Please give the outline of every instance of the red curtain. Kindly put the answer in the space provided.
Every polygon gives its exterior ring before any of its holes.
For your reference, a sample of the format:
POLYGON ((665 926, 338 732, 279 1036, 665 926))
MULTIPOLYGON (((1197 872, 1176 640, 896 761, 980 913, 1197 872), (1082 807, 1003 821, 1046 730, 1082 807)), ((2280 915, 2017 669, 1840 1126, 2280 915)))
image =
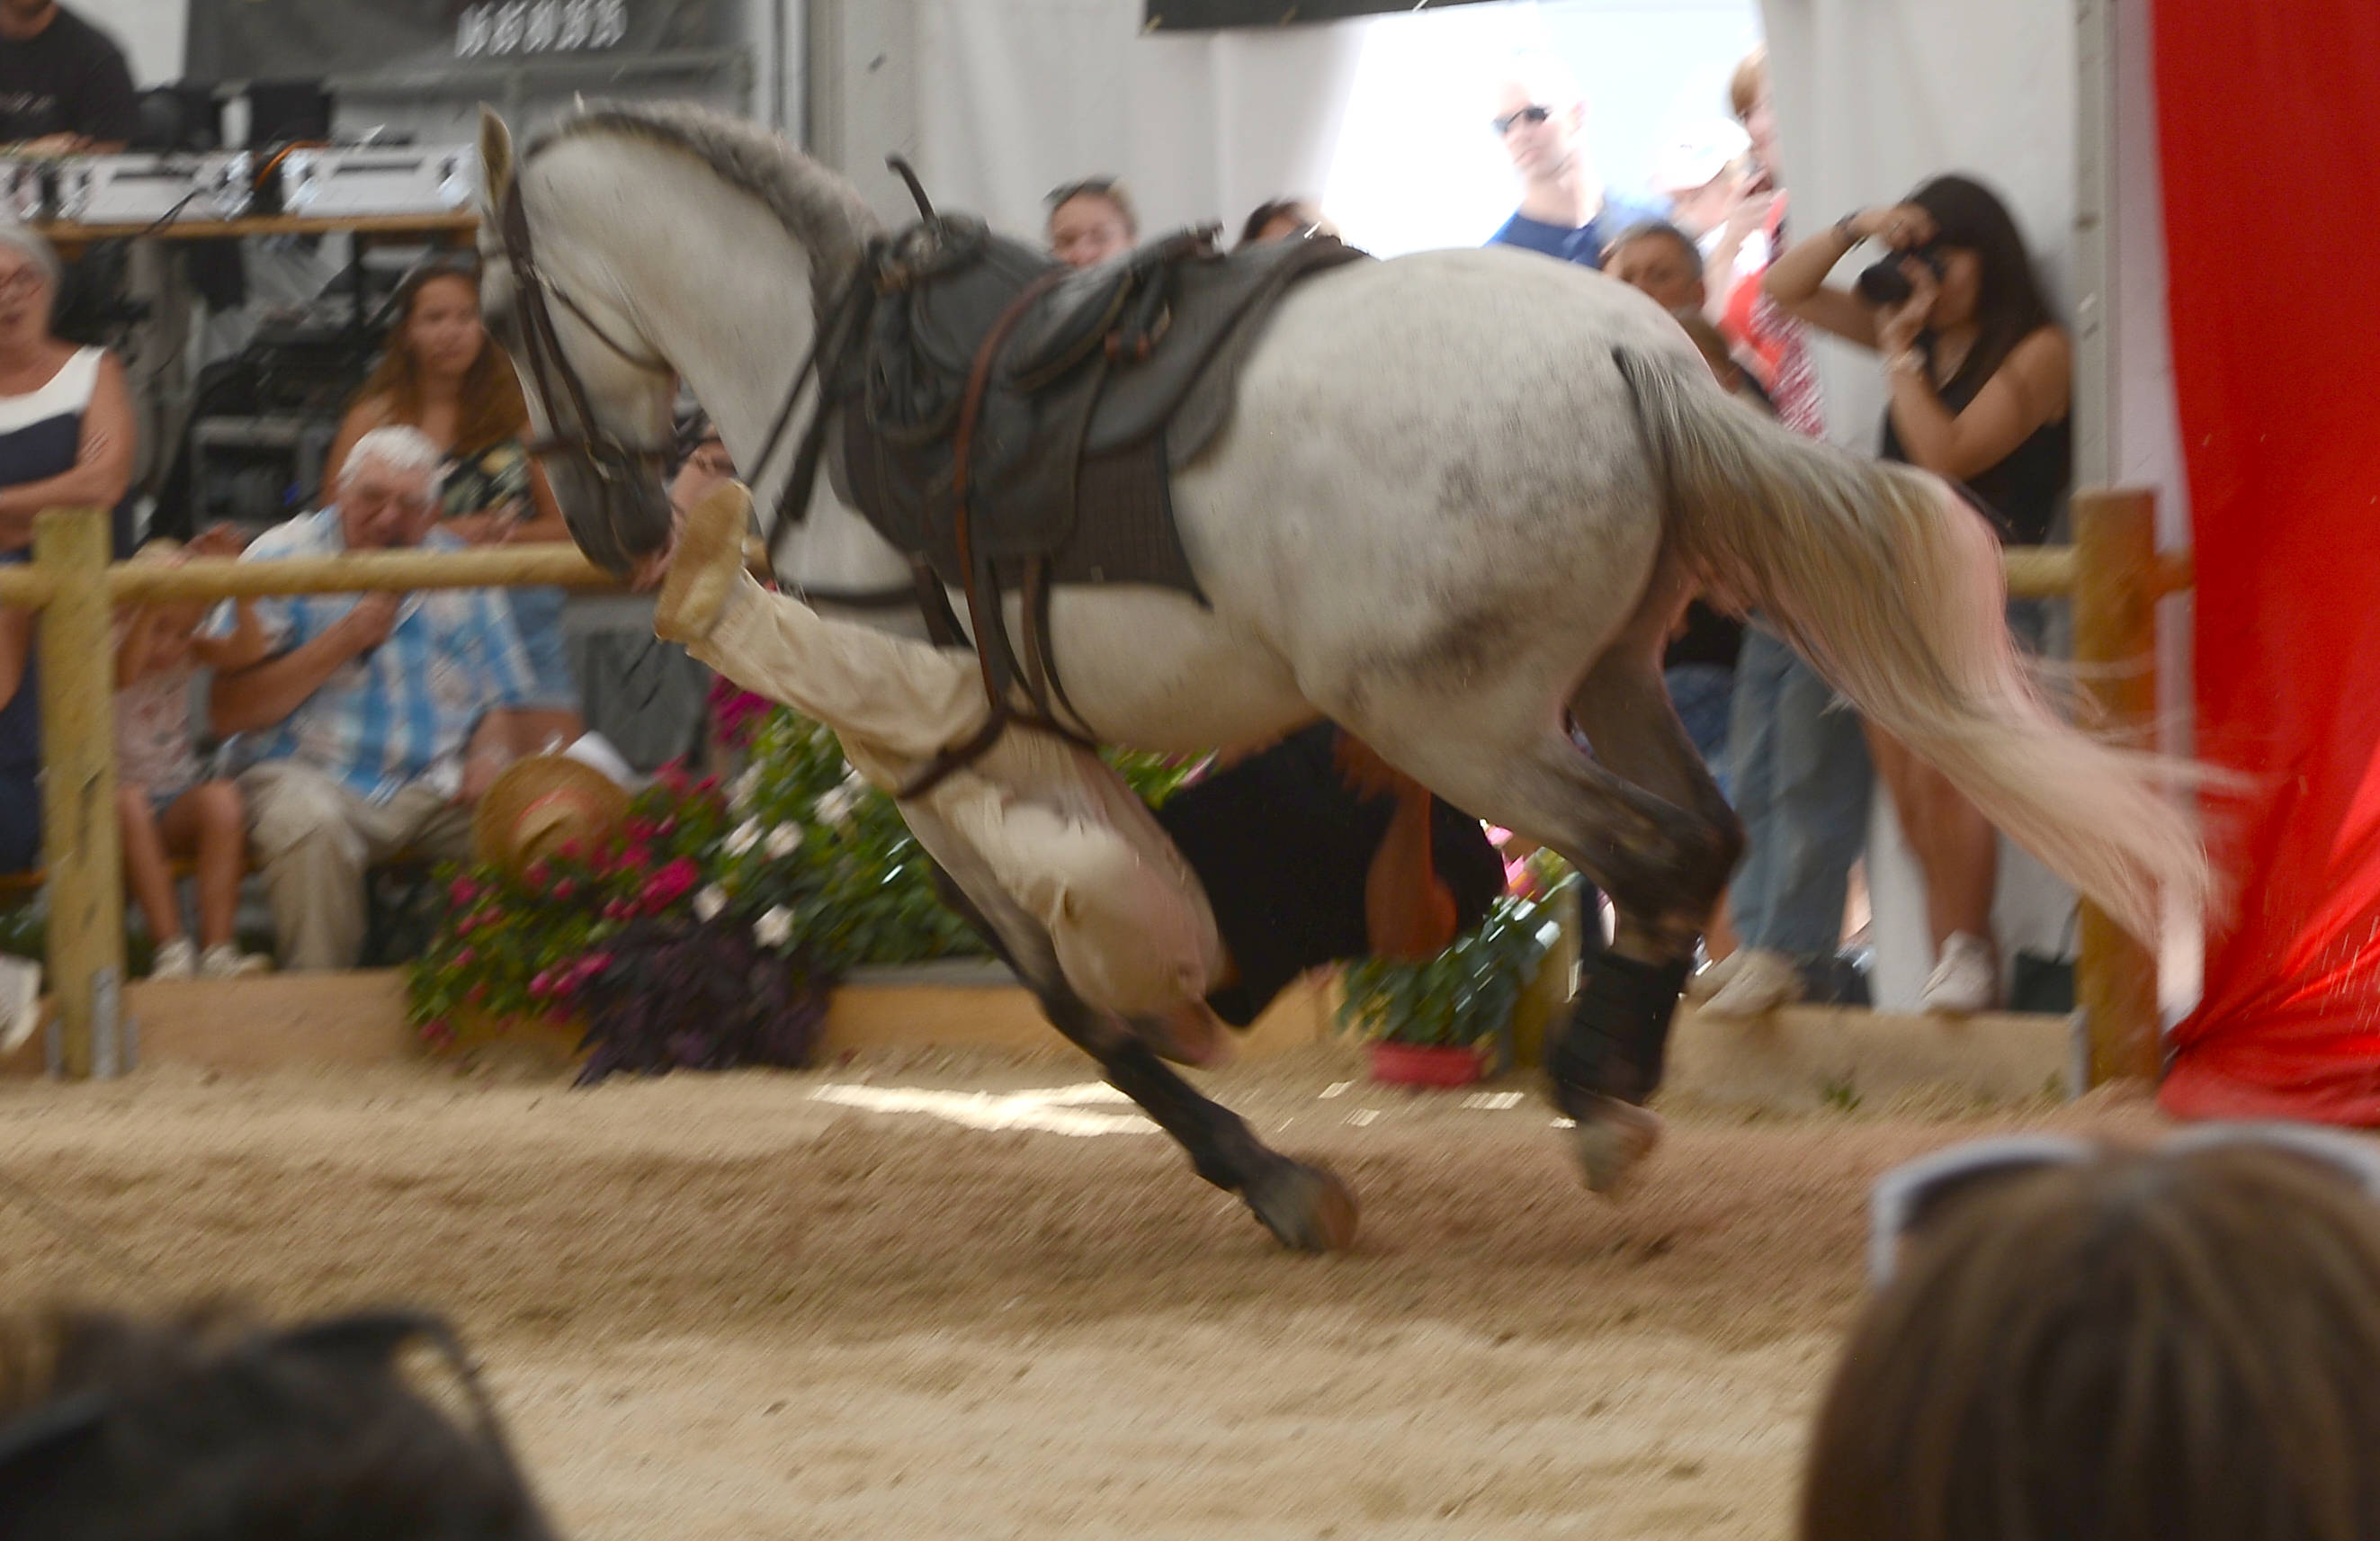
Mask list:
POLYGON ((2244 793, 2209 803, 2218 854, 2234 886, 2233 906, 2209 935, 2204 1003, 2179 1030, 2162 1102, 2183 1116, 2281 1116, 2380 1124, 2380 0, 2155 0, 2155 64, 2176 386, 2195 527, 2197 725, 2201 754, 2253 779, 2244 793))

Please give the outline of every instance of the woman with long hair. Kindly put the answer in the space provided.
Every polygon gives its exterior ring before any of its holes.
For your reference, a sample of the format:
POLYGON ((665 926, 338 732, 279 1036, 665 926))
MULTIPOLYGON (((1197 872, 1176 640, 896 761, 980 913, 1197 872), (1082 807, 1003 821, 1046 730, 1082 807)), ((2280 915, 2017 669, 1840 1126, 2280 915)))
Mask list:
MULTIPOLYGON (((2021 233, 2001 200, 1971 177, 1946 175, 1924 184, 1901 204, 1851 214, 1795 245, 1767 273, 1766 292, 1790 313, 1883 357, 1889 395, 1879 454, 1964 484, 1990 513, 2004 539, 2030 544, 2046 538, 2070 478, 2070 345, 2049 309, 2021 233), (1873 238, 1898 255, 1855 290, 1827 285, 1824 279, 1852 250, 1873 238)), ((1870 727, 1870 755, 1892 796, 1902 830, 1924 871, 1937 962, 1923 996, 1927 1011, 1963 1012, 1988 1009, 1998 998, 1998 966, 1991 934, 1990 909, 1997 875, 1997 839, 1988 822, 1942 774, 1870 727)))
MULTIPOLYGON (((322 486, 334 487, 347 454, 365 432, 398 424, 420 430, 449 456, 443 491, 443 527, 473 544, 568 541, 568 530, 543 473, 523 449, 529 424, 526 405, 511 359, 491 342, 480 318, 477 269, 448 259, 418 267, 400 285, 395 300, 395 316, 382 358, 349 406, 323 467, 322 486)), ((528 587, 507 591, 515 620, 535 676, 532 698, 520 715, 530 743, 574 740, 582 732, 577 687, 565 653, 560 628, 565 594, 559 588, 528 587)))

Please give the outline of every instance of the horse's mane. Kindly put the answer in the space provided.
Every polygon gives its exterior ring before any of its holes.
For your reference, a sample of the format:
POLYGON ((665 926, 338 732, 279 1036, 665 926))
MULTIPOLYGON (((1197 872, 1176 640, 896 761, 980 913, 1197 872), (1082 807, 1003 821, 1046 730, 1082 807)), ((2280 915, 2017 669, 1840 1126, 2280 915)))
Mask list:
POLYGON ((762 127, 688 103, 602 102, 585 104, 561 119, 528 144, 523 161, 556 142, 601 131, 644 139, 686 152, 707 165, 726 183, 761 200, 810 255, 812 289, 821 308, 861 258, 867 241, 879 228, 874 215, 848 183, 762 127))

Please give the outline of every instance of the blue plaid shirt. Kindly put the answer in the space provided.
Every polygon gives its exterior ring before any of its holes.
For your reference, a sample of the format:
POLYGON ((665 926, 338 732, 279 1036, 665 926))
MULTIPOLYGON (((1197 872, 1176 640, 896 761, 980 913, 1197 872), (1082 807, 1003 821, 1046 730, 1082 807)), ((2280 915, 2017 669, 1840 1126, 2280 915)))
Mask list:
MULTIPOLYGON (((418 591, 406 596, 394 631, 381 646, 341 665, 277 727, 241 736, 236 752, 238 764, 289 758, 334 777, 362 797, 382 804, 410 782, 425 778, 446 793, 459 785, 461 751, 486 711, 527 700, 532 677, 504 594, 497 589, 418 591)), ((250 602, 273 655, 287 652, 322 635, 353 608, 358 595, 328 593, 259 598, 250 602)), ((247 548, 243 561, 340 555, 347 550, 335 504, 269 530, 247 548)), ((227 636, 236 621, 228 601, 209 618, 209 635, 227 636)), ((426 550, 465 550, 463 540, 435 529, 420 544, 426 550)))

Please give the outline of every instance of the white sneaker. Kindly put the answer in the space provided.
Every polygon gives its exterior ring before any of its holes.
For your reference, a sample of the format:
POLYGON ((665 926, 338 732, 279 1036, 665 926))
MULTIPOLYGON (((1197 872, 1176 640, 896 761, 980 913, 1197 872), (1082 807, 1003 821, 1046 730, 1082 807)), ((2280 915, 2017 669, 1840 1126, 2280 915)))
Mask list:
POLYGON ((25 1044, 40 1023, 39 998, 41 968, 30 961, 0 954, 0 1053, 10 1053, 25 1044))
POLYGON ((1719 992, 1743 965, 1744 959, 1755 950, 1740 947, 1726 957, 1706 964, 1690 976, 1684 988, 1685 999, 1697 1002, 1707 1001, 1719 992))
POLYGON ((193 977, 196 971, 197 954, 195 947, 187 937, 177 937, 158 945, 149 977, 152 979, 188 979, 193 977))
POLYGON ((1921 997, 1921 1010, 1928 1013, 1962 1014, 1989 1011, 1998 1003, 1998 972, 1991 943, 1971 933, 1955 932, 1944 941, 1937 962, 1927 980, 1921 997))
POLYGON ((263 955, 244 954, 233 941, 210 946, 198 961, 198 976, 209 979, 226 979, 265 973, 271 969, 271 960, 263 955))
POLYGON ((1801 969, 1791 957, 1767 948, 1743 948, 1727 961, 1742 960, 1719 990, 1701 1005, 1701 1013, 1711 1017, 1742 1019, 1759 1016, 1802 1000, 1805 989, 1801 969))

